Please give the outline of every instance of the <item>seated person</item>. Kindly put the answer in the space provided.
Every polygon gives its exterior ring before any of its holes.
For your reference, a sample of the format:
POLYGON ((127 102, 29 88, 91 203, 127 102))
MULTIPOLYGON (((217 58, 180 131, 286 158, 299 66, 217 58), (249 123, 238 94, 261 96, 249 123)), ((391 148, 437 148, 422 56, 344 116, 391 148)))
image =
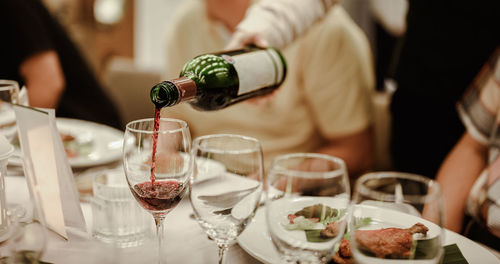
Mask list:
POLYGON ((500 158, 499 154, 500 138, 500 47, 491 61, 484 66, 482 71, 476 77, 471 86, 458 106, 459 112, 463 123, 466 127, 466 131, 444 161, 437 175, 437 181, 441 183, 445 204, 445 214, 446 228, 459 233, 465 225, 464 234, 472 239, 476 240, 500 251, 500 158), (470 220, 464 221, 464 215, 466 211, 470 220))
POLYGON ((2 41, 0 41, 0 79, 9 79, 18 81, 21 86, 26 84, 30 106, 56 109, 56 116, 82 119, 102 123, 119 128, 121 127, 119 114, 93 74, 91 70, 60 24, 55 20, 44 6, 40 0, 18 0, 14 1, 0 1, 0 32, 2 32, 2 41))
MULTIPOLYGON (((225 133, 241 134, 259 139, 262 143, 266 166, 277 155, 295 152, 319 152, 329 154, 344 159, 351 175, 358 175, 370 169, 373 164, 371 95, 374 85, 374 78, 369 44, 365 36, 341 7, 337 6, 331 9, 325 18, 283 51, 287 64, 288 72, 285 82, 271 97, 257 104, 242 102, 222 110, 211 112, 202 112, 192 109, 188 103, 162 109, 162 115, 182 119, 188 122, 193 138, 206 134, 225 133)), ((236 26, 242 19, 246 10, 250 4, 249 0, 224 1, 220 0, 206 0, 204 1, 184 1, 173 17, 167 41, 167 66, 166 79, 176 78, 185 63, 197 55, 223 50, 236 26)))

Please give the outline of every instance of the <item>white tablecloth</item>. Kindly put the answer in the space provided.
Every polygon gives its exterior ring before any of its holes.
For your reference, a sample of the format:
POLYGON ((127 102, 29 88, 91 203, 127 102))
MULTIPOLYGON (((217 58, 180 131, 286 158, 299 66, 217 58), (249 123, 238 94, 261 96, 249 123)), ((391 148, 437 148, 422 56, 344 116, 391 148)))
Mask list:
MULTIPOLYGON (((72 263, 76 264, 103 263, 157 263, 157 241, 154 237, 147 241, 141 246, 132 248, 118 249, 101 242, 90 239, 80 242, 68 242, 50 230, 47 248, 42 260, 53 263, 72 263)), ((165 230, 164 249, 166 253, 168 263, 216 263, 218 259, 217 253, 218 249, 214 241, 209 240, 204 232, 190 216, 192 211, 188 200, 184 199, 165 219, 165 230)), ((9 203, 16 203, 25 204, 29 202, 29 196, 24 177, 10 176, 6 178, 6 195, 9 203)), ((226 258, 226 263, 260 263, 235 244, 229 248, 226 258)), ((90 204, 82 202, 82 207, 89 231, 92 220, 92 214, 90 204)))
MULTIPOLYGON (((157 263, 157 242, 154 236, 139 247, 118 249, 104 243, 88 238, 80 242, 69 242, 53 232, 49 231, 48 245, 42 260, 53 263, 68 263, 81 264, 98 263, 102 264, 113 263, 157 263)), ((165 218, 165 230, 164 249, 166 253, 168 263, 217 263, 217 247, 214 242, 209 240, 204 232, 194 219, 190 217, 192 210, 186 198, 165 218)), ((18 176, 10 176, 5 178, 7 203, 29 204, 29 195, 24 177, 18 176)), ((235 244, 227 251, 226 263, 261 263, 248 254, 239 246, 235 244)), ((92 211, 89 203, 81 203, 89 232, 92 222, 92 211)), ((3 251, 1 247, 6 247, 4 242, 0 247, 0 255, 3 251)))

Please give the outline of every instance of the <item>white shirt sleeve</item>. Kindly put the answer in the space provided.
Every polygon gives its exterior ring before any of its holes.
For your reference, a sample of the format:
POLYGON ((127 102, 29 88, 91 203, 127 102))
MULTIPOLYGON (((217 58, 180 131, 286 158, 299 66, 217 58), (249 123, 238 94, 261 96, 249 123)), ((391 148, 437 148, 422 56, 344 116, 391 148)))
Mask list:
POLYGON ((238 25, 237 30, 241 32, 245 32, 251 34, 257 34, 265 40, 271 46, 278 48, 282 48, 291 42, 305 31, 316 22, 325 16, 329 9, 341 0, 263 0, 249 8, 243 21, 238 25))

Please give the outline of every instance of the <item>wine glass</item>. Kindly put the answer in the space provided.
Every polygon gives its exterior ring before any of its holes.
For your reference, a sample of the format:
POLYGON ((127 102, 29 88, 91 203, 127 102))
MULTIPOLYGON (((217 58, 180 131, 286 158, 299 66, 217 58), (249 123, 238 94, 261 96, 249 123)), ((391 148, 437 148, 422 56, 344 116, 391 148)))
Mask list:
MULTIPOLYGON (((390 259, 391 263, 439 263, 443 255, 442 245, 444 238, 442 227, 443 223, 443 202, 439 183, 420 175, 396 172, 377 172, 364 175, 357 180, 353 196, 349 227, 350 231, 350 242, 345 241, 345 246, 350 244, 354 259, 359 263, 385 263, 390 259)), ((349 258, 347 251, 339 250, 337 257, 349 258)))
POLYGON ((325 154, 303 153, 295 153, 276 157, 273 161, 268 175, 266 209, 267 226, 274 245, 281 255, 281 260, 285 263, 327 263, 331 258, 335 245, 343 235, 346 224, 350 190, 346 166, 343 160, 325 154))
POLYGON ((158 248, 159 264, 165 260, 162 249, 163 229, 163 223, 166 216, 185 196, 188 184, 191 167, 191 158, 189 153, 191 144, 190 135, 187 123, 181 120, 165 118, 156 119, 151 118, 133 121, 127 124, 124 137, 123 162, 128 185, 134 197, 143 208, 152 214, 155 221, 158 240, 158 248), (158 125, 155 130, 155 120, 159 121, 158 125))
POLYGON ((216 242, 219 249, 219 263, 223 263, 225 251, 236 239, 251 221, 259 204, 263 187, 262 181, 263 177, 263 156, 260 142, 253 138, 238 135, 220 134, 218 135, 210 135, 196 138, 193 143, 193 161, 196 165, 192 176, 189 195, 194 214, 198 222, 210 238, 216 242))

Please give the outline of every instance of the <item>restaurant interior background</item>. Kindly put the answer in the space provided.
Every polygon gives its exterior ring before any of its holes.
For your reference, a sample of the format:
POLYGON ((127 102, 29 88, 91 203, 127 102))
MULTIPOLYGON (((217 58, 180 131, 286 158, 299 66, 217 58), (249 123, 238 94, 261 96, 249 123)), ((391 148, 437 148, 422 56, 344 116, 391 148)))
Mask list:
POLYGON ((168 14, 176 7, 180 0, 155 0, 149 1, 121 0, 99 0, 85 1, 63 0, 45 0, 43 1, 51 12, 63 25, 86 58, 101 81, 115 100, 124 120, 128 121, 152 115, 152 109, 147 94, 150 87, 160 79, 162 60, 154 59, 162 51, 159 39, 168 22, 168 14))
MULTIPOLYGON (((108 64, 115 59, 128 59, 140 70, 147 70, 161 72, 166 60, 161 59, 167 36, 165 34, 171 15, 182 1, 194 1, 192 0, 150 0, 146 1, 130 0, 87 0, 83 1, 67 0, 42 0, 50 10, 66 28, 74 40, 85 54, 97 73, 102 77, 108 64)), ((373 15, 377 16, 377 10, 370 11, 373 7, 372 1, 358 0, 343 1, 344 7, 373 42, 373 15)), ((380 6, 386 9, 386 15, 402 16, 407 6, 380 6)))
MULTIPOLYGON (((202 1, 200 0, 149 0, 145 1, 133 0, 42 0, 54 16, 61 22, 87 59, 101 82, 113 99, 122 117, 124 124, 132 120, 153 116, 153 109, 148 95, 151 87, 160 80, 168 59, 165 55, 166 32, 169 25, 169 19, 182 1, 202 1)), ((399 2, 355 0, 341 2, 343 6, 369 38, 379 76, 390 70, 387 64, 391 59, 394 44, 404 32, 407 2, 403 0, 399 2)), ((376 124, 375 131, 376 137, 377 167, 381 169, 390 167, 388 149, 390 120, 387 108, 390 100, 390 93, 377 93, 374 98, 376 124)), ((386 86, 382 80, 378 79, 377 90, 385 90, 386 86)))

